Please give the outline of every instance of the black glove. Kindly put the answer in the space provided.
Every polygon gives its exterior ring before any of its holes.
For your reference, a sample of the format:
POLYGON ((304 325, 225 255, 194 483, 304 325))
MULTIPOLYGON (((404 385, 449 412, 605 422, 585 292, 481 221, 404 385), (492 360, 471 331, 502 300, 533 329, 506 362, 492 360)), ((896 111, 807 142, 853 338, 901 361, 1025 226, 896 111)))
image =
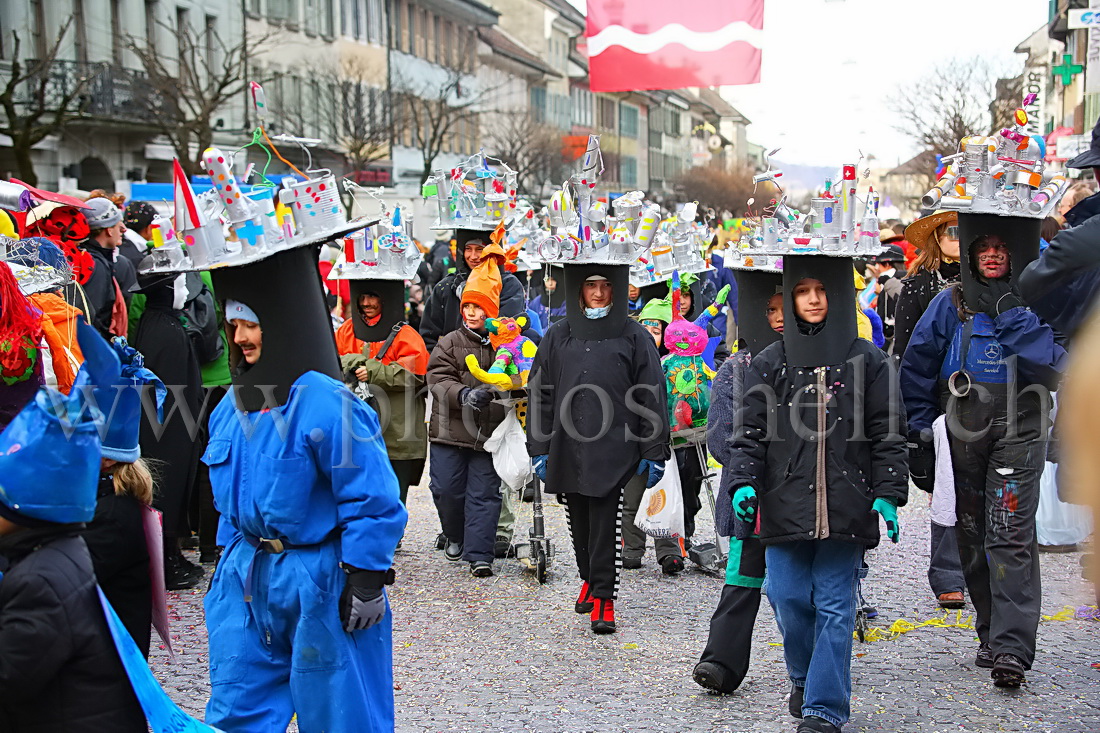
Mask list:
POLYGON ((1008 281, 1003 279, 989 280, 982 289, 978 299, 978 309, 991 317, 995 318, 1013 308, 1023 307, 1024 303, 1008 281))
POLYGON ((935 449, 931 438, 925 438, 919 430, 910 434, 908 442, 909 454, 909 471, 914 484, 921 490, 931 493, 934 487, 935 473, 935 449))
POLYGON ((340 597, 339 606, 340 617, 345 631, 349 633, 369 628, 382 620, 386 612, 386 600, 383 585, 393 583, 393 571, 384 572, 363 570, 349 566, 343 566, 347 575, 345 585, 340 597))
POLYGON ((495 396, 495 389, 487 385, 474 388, 466 387, 460 394, 459 401, 460 405, 467 406, 479 411, 487 407, 493 400, 495 396))

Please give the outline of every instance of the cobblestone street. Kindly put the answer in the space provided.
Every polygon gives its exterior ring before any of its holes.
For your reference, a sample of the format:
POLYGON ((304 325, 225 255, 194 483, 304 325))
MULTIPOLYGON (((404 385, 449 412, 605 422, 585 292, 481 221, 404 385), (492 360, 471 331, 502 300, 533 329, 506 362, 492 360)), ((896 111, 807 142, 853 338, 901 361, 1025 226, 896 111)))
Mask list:
MULTIPOLYGON (((736 695, 714 697, 694 684, 690 673, 703 646, 723 580, 693 569, 673 579, 662 576, 650 552, 640 570, 626 571, 617 609, 619 633, 601 638, 590 633, 588 619, 571 610, 579 586, 561 505, 547 503, 548 531, 560 550, 545 587, 513 560, 496 561, 494 578, 473 579, 465 563, 449 563, 433 547, 439 524, 426 487, 410 492, 410 527, 397 557, 398 582, 390 594, 394 617, 395 688, 398 731, 793 731, 797 727, 786 711, 787 682, 778 633, 768 604, 762 604, 750 674, 736 695)), ((973 666, 976 639, 972 629, 921 627, 894 639, 854 645, 852 717, 845 731, 968 732, 1021 731, 1068 733, 1100 731, 1100 651, 1100 622, 1051 619, 1040 624, 1038 655, 1026 687, 1012 694, 993 688, 987 671, 973 666)), ((864 594, 881 612, 873 624, 883 630, 900 617, 913 623, 941 616, 927 586, 928 511, 926 495, 913 489, 910 505, 901 511, 902 542, 897 546, 883 544, 869 557, 870 577, 864 583, 864 594)), ((200 717, 209 691, 201 591, 170 595, 177 660, 169 663, 163 651, 154 651, 154 670, 173 698, 200 717)), ((1080 553, 1042 556, 1044 615, 1095 602, 1080 575, 1080 553)), ((516 537, 526 535, 531 505, 518 508, 516 537)), ((710 524, 705 508, 700 521, 700 539, 706 540, 710 524)))

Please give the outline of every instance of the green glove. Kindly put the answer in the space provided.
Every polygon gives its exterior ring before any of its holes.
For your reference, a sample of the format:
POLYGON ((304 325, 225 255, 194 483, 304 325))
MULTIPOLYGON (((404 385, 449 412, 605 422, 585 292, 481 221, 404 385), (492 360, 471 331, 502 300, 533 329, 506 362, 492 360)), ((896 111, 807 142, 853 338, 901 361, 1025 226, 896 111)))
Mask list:
POLYGON ((736 515, 742 522, 750 522, 755 516, 757 509, 757 493, 753 487, 747 485, 739 488, 735 491, 733 498, 733 507, 736 515))
POLYGON ((727 284, 719 291, 715 299, 714 303, 720 306, 724 305, 726 303, 731 287, 731 286, 727 284))
POLYGON ((894 544, 898 543, 900 535, 900 525, 897 516, 897 509, 893 500, 883 498, 879 498, 874 500, 872 507, 872 511, 877 512, 885 522, 887 530, 887 536, 894 544))

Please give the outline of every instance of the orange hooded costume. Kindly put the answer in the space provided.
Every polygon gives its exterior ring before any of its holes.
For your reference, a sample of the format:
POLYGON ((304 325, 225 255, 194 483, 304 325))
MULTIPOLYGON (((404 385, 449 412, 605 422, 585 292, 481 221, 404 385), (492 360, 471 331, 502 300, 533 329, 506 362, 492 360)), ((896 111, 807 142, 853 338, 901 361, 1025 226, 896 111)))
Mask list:
POLYGON ((78 369, 84 359, 76 337, 77 317, 83 315, 82 311, 70 305, 62 297, 50 292, 42 292, 28 296, 31 303, 42 312, 41 323, 43 337, 48 348, 58 389, 65 394, 69 394, 78 369))

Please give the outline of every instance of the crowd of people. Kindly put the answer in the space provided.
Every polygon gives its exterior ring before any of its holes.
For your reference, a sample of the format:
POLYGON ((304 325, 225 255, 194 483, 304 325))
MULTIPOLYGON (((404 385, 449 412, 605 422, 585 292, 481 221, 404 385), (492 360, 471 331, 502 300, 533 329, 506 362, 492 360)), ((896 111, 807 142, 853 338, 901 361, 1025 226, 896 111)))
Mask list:
MULTIPOLYGON (((633 523, 647 491, 675 472, 683 506, 683 532, 654 540, 656 562, 665 575, 681 574, 688 563, 712 458, 722 469, 713 516, 719 535, 729 538, 725 579, 694 679, 719 694, 736 690, 748 671, 752 637, 764 588, 782 635, 791 690, 788 707, 801 733, 839 731, 849 719, 852 635, 868 553, 885 536, 897 544, 911 484, 932 494, 929 589, 942 608, 973 607, 979 644, 972 652, 998 687, 1019 688, 1034 661, 1041 597, 1036 519, 1043 473, 1053 467, 1051 393, 1059 389, 1078 338, 1096 349, 1088 315, 1100 283, 1100 194, 1081 181, 1032 240, 1007 219, 973 230, 954 211, 934 210, 906 225, 890 221, 880 234, 881 252, 861 260, 791 253, 780 270, 750 271, 724 265, 738 238, 716 221, 707 271, 638 287, 625 266, 580 261, 518 269, 497 231, 460 229, 426 249, 417 278, 337 278, 338 247, 289 249, 257 264, 199 274, 139 275, 157 208, 98 192, 83 200, 64 197, 0 216, 8 241, 0 276, 0 559, 0 722, 6 730, 145 730, 145 716, 118 660, 94 591, 96 582, 143 655, 148 656, 158 591, 194 588, 216 566, 205 600, 212 686, 205 721, 225 731, 282 730, 294 714, 302 731, 388 730, 394 725, 390 613, 385 592, 406 524, 408 492, 426 479, 440 522, 435 549, 479 579, 492 576, 512 550, 516 506, 528 490, 501 480, 492 441, 522 402, 526 453, 534 476, 564 505, 581 584, 574 607, 597 635, 616 632, 618 589, 643 562, 648 536, 633 523), (707 374, 686 385, 666 367, 698 338, 707 374), (18 267, 67 274, 30 292, 15 279, 18 267), (676 398, 703 383, 707 397, 686 418, 676 398), (158 542, 149 541, 150 506, 164 517, 158 542), (81 431, 82 440, 61 439, 56 422, 81 431)), ((1096 483, 1078 468, 1049 482, 1063 499, 1096 483)), ((1072 166, 1100 173, 1100 138, 1072 166)), ((1060 443, 1084 465, 1088 455, 1077 428, 1060 443)), ((1065 406, 1066 420, 1087 423, 1083 400, 1065 406)))

